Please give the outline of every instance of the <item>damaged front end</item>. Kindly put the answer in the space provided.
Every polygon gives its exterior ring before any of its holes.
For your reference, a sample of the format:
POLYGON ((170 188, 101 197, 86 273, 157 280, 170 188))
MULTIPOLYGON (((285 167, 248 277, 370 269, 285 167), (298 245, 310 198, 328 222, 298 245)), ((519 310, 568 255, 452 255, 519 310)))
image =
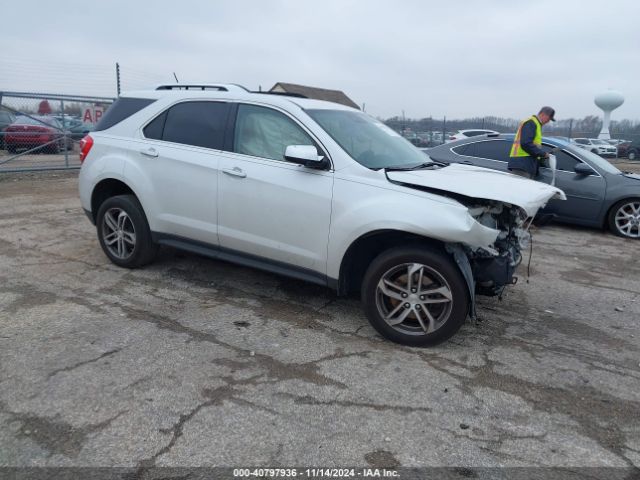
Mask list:
POLYGON ((470 263, 475 283, 475 293, 490 296, 500 295, 507 284, 515 284, 517 279, 514 275, 516 268, 522 261, 523 256, 522 252, 530 245, 531 237, 529 230, 532 218, 527 218, 526 214, 522 208, 498 202, 489 202, 488 204, 474 206, 469 209, 470 215, 478 222, 485 226, 500 231, 493 245, 475 248, 463 245, 462 247, 470 263))
POLYGON ((523 251, 531 245, 531 236, 528 230, 534 217, 528 217, 524 209, 517 206, 495 201, 486 201, 468 206, 470 215, 480 224, 498 232, 493 244, 485 246, 472 245, 463 243, 450 243, 446 245, 446 249, 453 257, 463 274, 469 288, 471 303, 470 316, 475 319, 475 295, 496 296, 501 296, 506 286, 514 284, 518 281, 515 273, 523 258, 523 251))

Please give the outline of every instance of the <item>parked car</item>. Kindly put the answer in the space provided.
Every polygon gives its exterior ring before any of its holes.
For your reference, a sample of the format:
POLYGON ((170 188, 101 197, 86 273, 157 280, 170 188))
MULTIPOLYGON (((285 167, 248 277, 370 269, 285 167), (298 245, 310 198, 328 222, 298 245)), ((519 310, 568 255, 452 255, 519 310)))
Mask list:
POLYGON ((451 142, 465 138, 468 138, 476 136, 491 134, 496 134, 500 133, 493 130, 481 129, 467 129, 465 130, 459 130, 449 136, 447 142, 451 142))
MULTIPOLYGON (((606 160, 591 152, 549 137, 543 137, 543 150, 559 149, 557 153, 556 185, 566 193, 567 201, 551 200, 542 211, 554 215, 556 220, 562 222, 600 228, 608 227, 613 233, 626 238, 640 239, 640 175, 622 172, 606 160)), ((506 171, 514 135, 498 135, 491 138, 473 138, 426 150, 428 154, 434 161, 455 162, 506 171)), ((551 183, 552 171, 547 167, 541 167, 537 181, 551 183)))
POLYGON ((637 139, 629 143, 625 150, 625 155, 628 159, 633 161, 638 160, 640 153, 640 139, 637 139))
POLYGON ((37 115, 29 116, 23 115, 16 118, 15 122, 6 128, 5 133, 5 140, 6 148, 9 152, 14 153, 20 149, 44 151, 51 153, 56 153, 64 149, 68 146, 63 127, 57 119, 51 116, 37 115))
POLYGON ((601 156, 610 157, 615 157, 617 154, 617 150, 615 146, 613 146, 604 140, 599 139, 587 138, 575 138, 571 140, 579 147, 601 156))
POLYGON ((632 142, 629 141, 618 144, 616 147, 617 149, 617 157, 619 158, 623 158, 628 157, 628 153, 629 147, 630 147, 632 142))
POLYGON ((5 135, 5 129, 10 125, 15 122, 16 118, 14 114, 8 111, 0 110, 0 149, 5 149, 5 143, 4 139, 5 135))
POLYGON ((628 140, 620 139, 607 139, 609 140, 604 140, 611 145, 616 146, 617 146, 623 143, 628 142, 628 140))
POLYGON ((79 141, 83 138, 94 129, 95 125, 93 123, 85 122, 79 119, 74 118, 65 116, 64 119, 59 119, 64 126, 65 130, 67 130, 70 138, 75 141, 79 141))
POLYGON ((528 240, 527 222, 552 196, 565 197, 560 189, 521 178, 463 165, 447 165, 430 161, 414 146, 380 122, 358 110, 338 104, 290 96, 251 92, 236 85, 218 85, 215 89, 186 90, 184 84, 122 95, 106 113, 94 131, 81 142, 79 188, 81 203, 91 221, 96 225, 98 240, 106 256, 116 265, 132 269, 151 262, 159 245, 166 245, 328 286, 341 294, 359 291, 368 320, 387 339, 410 345, 428 345, 453 336, 468 315, 474 316, 475 294, 497 295, 510 283, 528 240))

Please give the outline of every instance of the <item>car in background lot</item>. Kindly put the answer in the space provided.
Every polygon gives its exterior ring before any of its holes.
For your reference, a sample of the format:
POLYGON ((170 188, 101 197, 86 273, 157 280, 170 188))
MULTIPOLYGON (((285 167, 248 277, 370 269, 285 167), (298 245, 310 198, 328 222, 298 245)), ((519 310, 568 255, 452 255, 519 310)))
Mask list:
POLYGON ((10 125, 5 130, 5 141, 6 149, 13 154, 19 150, 33 150, 42 151, 50 153, 56 153, 68 147, 68 141, 65 137, 65 132, 61 123, 55 118, 51 116, 39 115, 21 115, 10 125))
POLYGON ((632 142, 628 141, 616 145, 617 153, 617 157, 620 158, 625 158, 628 156, 628 152, 629 148, 630 147, 632 142))
POLYGON ((638 139, 633 141, 626 145, 624 149, 624 154, 628 159, 634 161, 639 159, 640 153, 640 139, 638 139))
POLYGON ((606 141, 601 139, 585 138, 575 138, 570 141, 575 144, 580 148, 584 149, 601 156, 608 157, 615 157, 617 154, 617 148, 606 141))
POLYGON ((493 130, 483 129, 467 129, 465 130, 459 130, 449 136, 447 142, 451 142, 465 138, 468 138, 476 136, 491 134, 496 134, 500 133, 493 130))
POLYGON ((609 140, 604 140, 611 145, 616 146, 620 145, 620 144, 628 142, 628 140, 620 139, 607 139, 609 140))
POLYGON ((68 132, 68 136, 75 141, 79 141, 83 138, 95 128, 95 124, 86 122, 76 118, 64 116, 66 117, 59 119, 63 125, 65 130, 68 132))
POLYGON ((7 127, 16 121, 16 116, 12 113, 8 111, 0 110, 0 150, 5 148, 4 136, 5 138, 5 131, 7 127))
POLYGON ((106 256, 115 264, 130 269, 151 262, 160 244, 287 275, 333 288, 340 294, 360 292, 364 311, 373 327, 389 340, 416 346, 437 343, 456 333, 468 315, 475 316, 475 294, 498 295, 511 283, 529 240, 528 221, 551 197, 565 198, 559 189, 507 174, 461 165, 446 165, 429 161, 419 150, 384 124, 356 109, 329 102, 249 91, 237 85, 217 85, 215 90, 185 90, 183 85, 172 85, 121 95, 105 114, 93 133, 81 140, 79 190, 82 207, 97 228, 97 238, 106 256))
MULTIPOLYGON (((553 214, 556 221, 600 228, 608 227, 613 233, 626 238, 640 239, 640 175, 622 172, 598 155, 563 141, 543 136, 542 148, 546 151, 556 150, 557 165, 556 174, 556 186, 562 189, 568 197, 566 201, 550 200, 543 212, 553 214)), ((477 137, 424 150, 431 159, 444 162, 453 162, 506 171, 511 147, 514 138, 514 134, 503 134, 490 137, 477 137)), ((552 171, 547 167, 542 167, 536 180, 547 183, 551 183, 552 171)))

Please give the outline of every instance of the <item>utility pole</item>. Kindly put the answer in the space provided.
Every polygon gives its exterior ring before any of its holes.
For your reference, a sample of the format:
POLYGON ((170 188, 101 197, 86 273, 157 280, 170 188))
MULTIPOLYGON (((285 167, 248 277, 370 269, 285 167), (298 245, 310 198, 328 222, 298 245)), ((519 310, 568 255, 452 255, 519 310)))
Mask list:
POLYGON ((569 141, 572 137, 572 130, 573 120, 571 117, 569 125, 569 130, 568 135, 569 141))
POLYGON ((120 95, 121 90, 120 75, 120 70, 119 63, 116 62, 116 73, 117 93, 118 98, 120 95))
POLYGON ((442 140, 442 144, 446 143, 445 142, 446 130, 446 117, 445 115, 443 121, 442 140))

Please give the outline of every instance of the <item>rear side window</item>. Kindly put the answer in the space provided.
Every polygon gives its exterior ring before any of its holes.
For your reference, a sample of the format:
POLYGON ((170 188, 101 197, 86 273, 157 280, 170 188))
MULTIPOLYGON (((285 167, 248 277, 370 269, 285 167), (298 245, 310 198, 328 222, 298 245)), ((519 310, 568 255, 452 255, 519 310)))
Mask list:
POLYGON ((467 155, 488 159, 502 161, 506 162, 509 161, 510 150, 512 145, 511 142, 500 140, 495 140, 491 141, 484 141, 473 144, 472 153, 467 153, 467 155))
POLYGON ((141 110, 155 101, 156 100, 151 99, 120 97, 111 105, 95 127, 94 131, 99 131, 108 129, 141 110))
POLYGON ((147 138, 161 139, 165 141, 220 150, 223 149, 225 130, 229 108, 229 104, 224 102, 185 102, 173 106, 167 111, 155 119, 144 128, 144 133, 147 138))
POLYGON ((468 144, 464 144, 453 148, 451 150, 458 155, 464 156, 469 154, 467 154, 467 153, 469 145, 468 144))
POLYGON ((146 126, 143 131, 146 138, 151 139, 162 140, 162 137, 165 123, 167 116, 167 111, 165 111, 146 126))

